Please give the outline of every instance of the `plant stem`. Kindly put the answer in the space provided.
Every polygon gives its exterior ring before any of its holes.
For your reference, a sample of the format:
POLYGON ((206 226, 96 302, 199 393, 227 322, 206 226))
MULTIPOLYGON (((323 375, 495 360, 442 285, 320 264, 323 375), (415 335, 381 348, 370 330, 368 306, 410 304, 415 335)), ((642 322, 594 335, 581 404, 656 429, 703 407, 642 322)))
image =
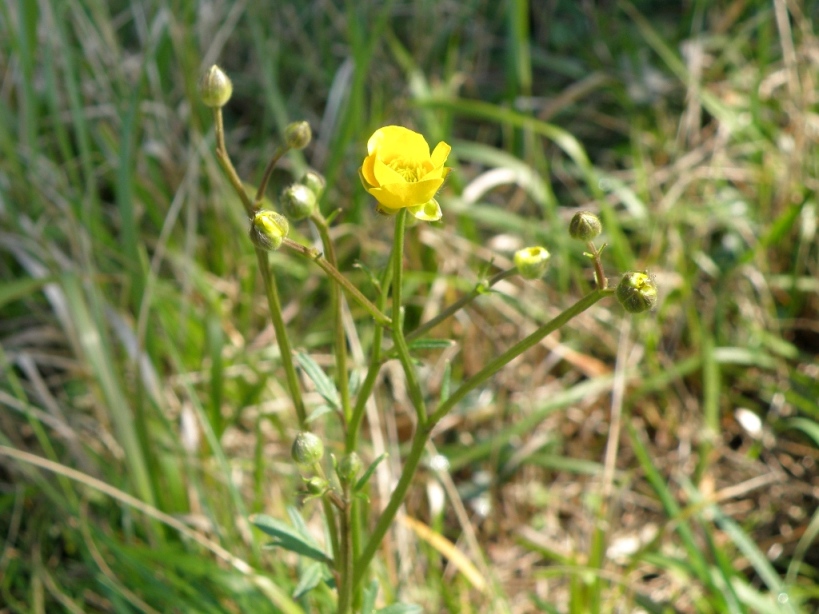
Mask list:
POLYGON ((401 476, 364 549, 355 562, 354 584, 358 585, 391 525, 398 510, 402 504, 424 452, 426 444, 435 426, 469 392, 487 380, 512 360, 541 341, 544 337, 558 329, 600 300, 615 293, 610 289, 598 289, 586 295, 556 317, 510 348, 500 356, 489 363, 475 375, 462 384, 452 395, 440 404, 438 408, 425 423, 419 423, 416 428, 408 455, 404 463, 401 476))
POLYGON ((274 153, 265 170, 254 199, 252 207, 254 212, 258 211, 261 207, 261 202, 264 196, 269 180, 276 165, 281 158, 290 149, 286 146, 280 146, 274 153))
POLYGON ((513 267, 498 273, 486 282, 478 283, 471 292, 465 295, 450 305, 435 317, 419 326, 405 337, 407 341, 411 341, 419 337, 439 324, 457 312, 478 296, 482 294, 497 283, 517 273, 517 269, 513 267))
POLYGON ((257 261, 262 274, 272 323, 274 327, 284 369, 289 392, 296 410, 300 429, 304 429, 306 425, 306 412, 295 367, 293 361, 291 347, 283 319, 281 305, 275 280, 270 271, 267 252, 256 247, 257 261))
POLYGON ((403 502, 424 452, 431 430, 427 425, 419 424, 415 429, 409 453, 404 463, 401 475, 386 507, 380 516, 375 528, 370 536, 364 549, 355 561, 353 581, 354 586, 358 586, 365 574, 371 561, 390 527, 400 506, 403 502))
MULTIPOLYGON (((371 394, 381 367, 381 357, 384 326, 376 326, 370 352, 370 360, 366 377, 358 392, 352 418, 348 427, 345 449, 347 453, 354 451, 357 446, 357 440, 367 401, 371 394)), ((377 307, 381 312, 385 311, 387 299, 391 285, 393 269, 391 265, 395 248, 394 244, 387 264, 384 269, 379 284, 379 295, 377 301, 377 307)))
POLYGON ((392 259, 393 276, 392 289, 392 333, 394 345, 406 376, 409 395, 417 415, 419 426, 426 421, 426 410, 421 389, 403 332, 402 296, 403 250, 407 210, 402 208, 396 216, 392 259))
MULTIPOLYGON (((337 385, 341 399, 342 413, 344 417, 345 428, 353 416, 350 400, 349 383, 349 375, 347 363, 347 342, 343 320, 343 305, 340 285, 331 282, 331 305, 334 316, 334 337, 337 385)), ((320 235, 328 263, 338 269, 334 246, 331 239, 327 222, 319 212, 315 212, 311 218, 320 235)))
POLYGON ((338 588, 338 614, 349 614, 352 610, 352 598, 355 585, 353 573, 354 566, 352 541, 351 506, 349 499, 349 486, 344 486, 344 492, 345 505, 340 514, 341 551, 340 578, 340 584, 338 588))
POLYGON ((231 161, 225 145, 223 119, 221 108, 214 108, 214 118, 216 142, 216 151, 217 159, 227 176, 232 186, 242 202, 247 214, 252 217, 254 211, 254 206, 246 192, 244 186, 235 169, 231 161))
POLYGON ((598 289, 602 290, 608 288, 608 281, 604 272, 600 255, 605 245, 604 243, 598 251, 593 242, 589 241, 587 245, 591 253, 593 261, 595 273, 595 280, 598 289))
POLYGON ((513 359, 536 345, 544 338, 593 305, 600 300, 614 293, 612 289, 597 289, 587 294, 570 307, 500 355, 491 361, 477 373, 465 381, 453 394, 443 401, 429 419, 429 423, 432 427, 439 421, 459 402, 472 390, 485 382, 513 359))
POLYGON ((368 399, 371 393, 380 370, 381 348, 384 328, 377 325, 374 331, 372 346, 370 352, 370 360, 366 377, 359 390, 347 428, 345 443, 345 450, 348 454, 357 448, 358 435, 368 399))
POLYGON ((327 261, 318 250, 300 244, 288 238, 284 238, 283 245, 315 261, 317 265, 329 275, 336 283, 340 284, 357 303, 370 313, 375 320, 377 324, 390 328, 392 325, 392 320, 382 312, 368 299, 334 266, 327 261))

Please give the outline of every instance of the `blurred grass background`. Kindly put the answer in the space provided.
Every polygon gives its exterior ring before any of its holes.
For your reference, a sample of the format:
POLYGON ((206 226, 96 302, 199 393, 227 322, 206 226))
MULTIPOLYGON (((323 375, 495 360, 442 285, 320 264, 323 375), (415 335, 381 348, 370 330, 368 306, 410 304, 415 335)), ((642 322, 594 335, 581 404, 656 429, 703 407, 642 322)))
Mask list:
MULTIPOLYGON (((287 397, 242 211, 215 163, 210 113, 197 100, 196 84, 204 68, 217 61, 233 79, 236 93, 225 111, 228 145, 241 176, 256 181, 288 121, 308 119, 317 136, 308 150, 285 159, 270 194, 312 165, 329 178, 324 210, 342 209, 334 230, 343 269, 370 292, 360 261, 375 271, 387 261, 392 222, 377 216, 356 175, 371 132, 397 122, 453 144, 453 175, 441 195, 444 223, 413 228, 407 246, 410 327, 438 312, 524 245, 543 243, 553 254, 553 268, 541 283, 506 282, 434 334, 458 345, 424 355, 423 378, 434 395, 448 359, 457 380, 591 288, 589 264, 566 231, 567 221, 581 207, 601 211, 608 275, 644 268, 656 277, 661 299, 656 312, 632 320, 613 302, 601 304, 502 372, 442 424, 400 524, 375 565, 384 604, 400 599, 432 612, 815 612, 819 606, 819 402, 819 251, 816 244, 819 45, 814 0, 568 1, 350 1, 12 0, 0 4, 0 590, 1 612, 330 612, 332 591, 324 585, 299 595, 308 568, 251 533, 246 515, 261 511, 286 519, 300 503, 300 480, 288 457, 296 423, 287 397)), ((307 261, 275 254, 286 315, 299 348, 330 367, 327 289, 307 261)), ((372 506, 383 505, 411 424, 399 372, 387 364, 364 455, 392 454, 373 481, 372 506)), ((350 338, 359 366, 370 338, 364 314, 351 312, 362 334, 350 338)), ((320 538, 314 505, 308 502, 301 512, 320 538)))

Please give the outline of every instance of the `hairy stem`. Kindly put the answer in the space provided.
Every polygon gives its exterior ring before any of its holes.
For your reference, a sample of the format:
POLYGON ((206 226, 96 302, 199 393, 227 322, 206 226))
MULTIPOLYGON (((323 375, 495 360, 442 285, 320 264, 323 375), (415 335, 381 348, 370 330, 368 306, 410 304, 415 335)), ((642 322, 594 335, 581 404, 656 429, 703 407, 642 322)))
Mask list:
POLYGON ((319 251, 301 244, 286 237, 283 241, 283 245, 290 249, 299 253, 313 260, 333 280, 344 288, 352 299, 371 314, 377 324, 390 328, 392 325, 392 320, 387 316, 362 294, 360 290, 355 286, 334 266, 328 262, 319 251))
POLYGON ((419 337, 453 315, 487 290, 499 282, 516 274, 518 270, 514 267, 498 273, 486 282, 478 283, 473 290, 450 305, 435 317, 424 323, 419 326, 410 333, 406 335, 406 340, 411 341, 419 337))
POLYGON ((278 292, 275 280, 270 271, 267 252, 256 247, 257 262, 261 271, 265 288, 271 320, 275 330, 277 342, 279 346, 282 362, 285 372, 288 389, 294 404, 301 430, 306 427, 306 412, 297 375, 292 356, 292 350, 285 326, 278 292))
POLYGON ((403 249, 407 210, 402 208, 396 216, 394 239, 394 246, 392 266, 393 270, 392 297, 392 333, 394 345, 407 380, 408 392, 417 415, 419 425, 424 423, 426 419, 426 410, 421 389, 403 332, 402 297, 403 249))
POLYGON ((280 146, 274 153, 265 169, 263 176, 256 193, 252 206, 254 212, 258 211, 261 207, 261 203, 265 193, 269 180, 276 165, 281 158, 290 149, 286 146, 280 146))

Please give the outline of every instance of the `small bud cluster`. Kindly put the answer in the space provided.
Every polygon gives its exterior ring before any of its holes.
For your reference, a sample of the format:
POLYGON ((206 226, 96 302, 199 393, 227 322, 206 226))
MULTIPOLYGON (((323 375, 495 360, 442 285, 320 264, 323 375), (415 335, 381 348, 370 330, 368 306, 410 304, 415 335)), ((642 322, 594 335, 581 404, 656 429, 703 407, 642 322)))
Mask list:
POLYGON ((326 183, 324 177, 315 171, 309 170, 302 178, 300 182, 289 185, 281 193, 280 200, 284 214, 293 221, 303 220, 311 216, 316 210, 320 198, 323 193, 326 183))

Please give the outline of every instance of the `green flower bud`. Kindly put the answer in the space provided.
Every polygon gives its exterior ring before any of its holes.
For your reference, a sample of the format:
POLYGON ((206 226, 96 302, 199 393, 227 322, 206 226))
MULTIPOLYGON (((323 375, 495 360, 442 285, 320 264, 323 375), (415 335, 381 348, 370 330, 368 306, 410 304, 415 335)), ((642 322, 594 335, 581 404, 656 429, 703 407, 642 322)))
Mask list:
POLYGON ((291 455, 294 461, 301 465, 312 465, 318 462, 322 459, 324 452, 324 447, 323 443, 319 437, 312 433, 304 431, 299 433, 294 440, 291 451, 291 455))
POLYGON ((602 225, 599 218, 593 213, 589 211, 582 211, 575 214, 571 220, 569 227, 569 232, 571 237, 583 241, 590 241, 602 233, 602 225))
POLYGON ((256 247, 269 251, 274 251, 278 249, 289 232, 289 224, 286 218, 282 215, 276 212, 267 210, 261 210, 256 212, 252 220, 249 235, 251 240, 256 247))
POLYGON ((362 462, 359 457, 355 452, 351 452, 343 457, 338 463, 336 470, 337 476, 342 484, 348 484, 355 480, 362 468, 362 462))
POLYGON ((289 124, 286 128, 284 134, 284 140, 288 147, 292 149, 303 149, 311 142, 312 136, 310 125, 305 121, 300 121, 289 124))
POLYGON ((550 254, 545 248, 538 246, 524 248, 518 251, 514 255, 514 263, 520 275, 526 279, 537 279, 543 276, 548 267, 550 254))
POLYGON ((329 485, 326 479, 318 476, 314 476, 309 478, 305 478, 304 480, 307 490, 311 495, 320 496, 324 494, 328 489, 329 485))
POLYGON ((231 97, 233 89, 232 84, 229 78, 217 65, 212 65, 201 79, 199 85, 201 100, 206 106, 214 108, 221 108, 228 102, 231 97))
POLYGON ((633 314, 638 314, 644 312, 653 308, 657 302, 657 289, 655 284, 649 275, 644 272, 628 272, 623 276, 616 289, 616 298, 626 311, 633 314))
POLYGON ((288 218, 298 221, 307 218, 316 210, 317 202, 316 194, 308 187, 299 183, 295 183, 285 188, 280 195, 280 200, 283 211, 288 218))
POLYGON ((313 170, 308 170, 299 182, 308 187, 315 195, 318 200, 321 197, 326 187, 326 180, 321 174, 313 170))

